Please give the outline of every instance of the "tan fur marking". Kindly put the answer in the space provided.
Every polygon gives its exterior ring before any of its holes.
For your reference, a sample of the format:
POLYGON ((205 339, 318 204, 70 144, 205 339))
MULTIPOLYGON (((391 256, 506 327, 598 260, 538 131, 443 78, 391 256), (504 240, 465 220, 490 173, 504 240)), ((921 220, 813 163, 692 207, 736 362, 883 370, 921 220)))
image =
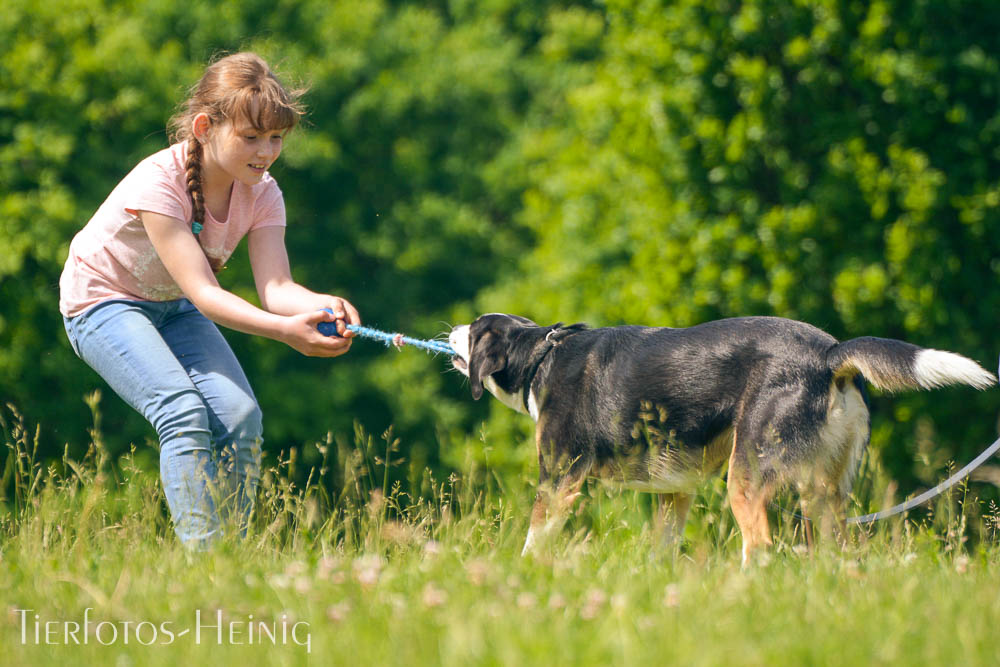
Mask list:
POLYGON ((835 371, 835 380, 844 380, 850 383, 858 372, 870 383, 883 391, 892 392, 916 388, 916 384, 908 378, 897 373, 892 369, 879 369, 867 363, 862 359, 853 357, 844 361, 835 371))
POLYGON ((734 431, 734 441, 733 452, 730 459, 727 481, 727 491, 731 510, 740 529, 743 543, 742 548, 742 564, 746 566, 755 551, 773 545, 770 533, 766 510, 767 504, 774 492, 773 487, 761 484, 755 477, 754 472, 746 467, 747 454, 740 451, 740 443, 738 433, 734 431))
POLYGON ((754 552, 773 544, 770 533, 766 510, 766 506, 771 494, 770 489, 756 488, 730 474, 728 482, 728 495, 730 506, 741 532, 743 542, 742 549, 742 561, 744 565, 748 563, 754 552))

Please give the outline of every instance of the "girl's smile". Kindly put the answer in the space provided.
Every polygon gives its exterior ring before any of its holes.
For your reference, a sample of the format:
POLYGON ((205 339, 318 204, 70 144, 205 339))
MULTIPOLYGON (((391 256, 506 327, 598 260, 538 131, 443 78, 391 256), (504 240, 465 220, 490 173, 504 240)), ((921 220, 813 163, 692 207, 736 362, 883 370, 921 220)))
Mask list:
POLYGON ((209 188, 224 187, 236 180, 250 186, 257 185, 280 155, 286 130, 271 130, 260 132, 248 124, 235 125, 227 121, 215 127, 208 135, 208 139, 205 143, 205 185, 209 188))

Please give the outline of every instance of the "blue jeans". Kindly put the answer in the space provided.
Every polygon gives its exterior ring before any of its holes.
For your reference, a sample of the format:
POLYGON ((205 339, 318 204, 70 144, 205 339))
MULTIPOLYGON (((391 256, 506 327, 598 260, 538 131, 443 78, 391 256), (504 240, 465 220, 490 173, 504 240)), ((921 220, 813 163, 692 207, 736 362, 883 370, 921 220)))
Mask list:
POLYGON ((259 406, 242 368, 218 328, 185 299, 163 302, 113 300, 102 302, 64 323, 74 351, 108 383, 112 389, 151 423, 159 436, 161 479, 177 535, 184 545, 197 549, 209 545, 234 518, 239 535, 245 535, 260 476, 262 420, 259 406))

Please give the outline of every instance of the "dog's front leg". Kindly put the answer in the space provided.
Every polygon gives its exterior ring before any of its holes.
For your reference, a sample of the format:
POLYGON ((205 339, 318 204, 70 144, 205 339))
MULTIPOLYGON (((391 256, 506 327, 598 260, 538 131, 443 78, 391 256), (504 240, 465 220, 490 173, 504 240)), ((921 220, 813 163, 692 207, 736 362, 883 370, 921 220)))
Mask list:
POLYGON ((578 457, 572 461, 559 460, 554 466, 547 462, 552 460, 540 454, 540 481, 532 509, 529 528, 521 556, 531 553, 537 553, 542 544, 547 543, 560 531, 573 504, 580 494, 580 489, 591 467, 591 461, 582 457, 578 457))
POLYGON ((580 488, 584 479, 580 478, 575 484, 559 484, 555 489, 548 485, 543 489, 541 483, 532 508, 530 523, 524 546, 522 550, 522 556, 538 551, 539 545, 549 543, 552 537, 559 533, 564 524, 573 503, 580 494, 580 488))

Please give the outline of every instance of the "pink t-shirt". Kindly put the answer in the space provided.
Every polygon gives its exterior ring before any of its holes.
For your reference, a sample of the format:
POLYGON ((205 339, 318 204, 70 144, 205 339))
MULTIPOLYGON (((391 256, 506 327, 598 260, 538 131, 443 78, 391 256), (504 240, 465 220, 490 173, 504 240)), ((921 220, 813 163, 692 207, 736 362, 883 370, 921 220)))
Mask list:
MULTIPOLYGON (((192 216, 192 203, 185 184, 186 143, 177 143, 144 159, 118 184, 87 224, 73 239, 60 281, 60 312, 67 317, 76 316, 97 303, 110 299, 163 301, 181 298, 183 294, 160 260, 136 212, 148 211, 177 218, 190 227, 192 216)), ((227 221, 218 221, 206 210, 206 219, 198 239, 207 255, 223 262, 229 258, 243 237, 252 229, 286 225, 283 197, 274 179, 267 173, 261 182, 251 187, 236 180, 233 185, 227 221)))

